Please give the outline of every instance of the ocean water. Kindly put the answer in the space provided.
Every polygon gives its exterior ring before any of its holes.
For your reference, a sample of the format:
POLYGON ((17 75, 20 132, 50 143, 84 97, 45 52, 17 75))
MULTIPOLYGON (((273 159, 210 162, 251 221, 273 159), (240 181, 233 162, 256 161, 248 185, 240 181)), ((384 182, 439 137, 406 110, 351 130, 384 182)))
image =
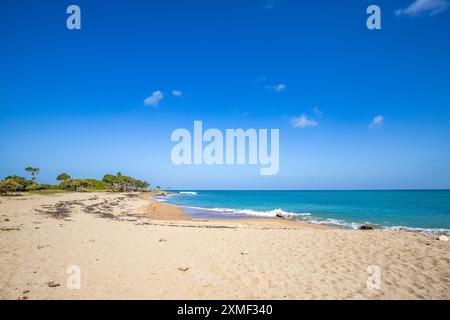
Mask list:
POLYGON ((414 229, 432 232, 450 233, 450 190, 435 190, 357 191, 197 191, 179 191, 180 193, 158 200, 167 201, 185 207, 189 214, 208 214, 212 216, 228 217, 232 218, 241 217, 275 217, 278 213, 287 218, 314 223, 336 225, 357 229, 362 223, 372 223, 386 228, 403 229, 414 229))

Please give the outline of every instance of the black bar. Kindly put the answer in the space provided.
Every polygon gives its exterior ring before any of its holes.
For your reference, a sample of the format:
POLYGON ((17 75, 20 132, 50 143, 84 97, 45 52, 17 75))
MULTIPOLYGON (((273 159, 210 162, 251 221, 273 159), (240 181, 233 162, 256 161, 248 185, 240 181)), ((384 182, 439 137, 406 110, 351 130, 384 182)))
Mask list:
POLYGON ((132 317, 151 319, 163 317, 173 319, 266 319, 283 318, 308 319, 325 316, 334 318, 337 316, 341 317, 354 316, 360 319, 368 316, 384 319, 388 311, 389 316, 398 316, 403 318, 407 315, 415 315, 426 311, 430 315, 448 312, 450 305, 449 301, 391 301, 357 300, 343 301, 328 300, 326 301, 280 300, 201 300, 135 301, 45 301, 28 300, 30 301, 0 301, 0 310, 6 314, 10 311, 15 317, 29 314, 60 318, 68 315, 82 318, 96 316, 103 317, 107 312, 128 320, 132 317))

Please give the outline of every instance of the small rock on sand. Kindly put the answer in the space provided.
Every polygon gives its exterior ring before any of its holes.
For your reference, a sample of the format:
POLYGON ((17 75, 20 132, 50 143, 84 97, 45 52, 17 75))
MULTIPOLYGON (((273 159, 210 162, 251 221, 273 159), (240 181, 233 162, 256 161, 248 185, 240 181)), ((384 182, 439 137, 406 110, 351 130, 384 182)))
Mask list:
POLYGON ((7 218, 6 218, 3 220, 7 222, 11 220, 7 218))
POLYGON ((56 282, 52 281, 51 281, 47 283, 49 287, 53 288, 56 287, 60 286, 60 284, 56 282))
POLYGON ((0 231, 6 231, 4 232, 11 231, 20 231, 20 228, 16 227, 9 228, 5 227, 0 227, 0 231))
POLYGON ((188 271, 190 268, 191 267, 178 267, 178 270, 184 272, 188 271))
POLYGON ((24 294, 30 293, 30 290, 24 290, 23 293, 24 294))
POLYGON ((437 240, 444 241, 448 241, 448 237, 444 235, 440 235, 437 239, 437 240))

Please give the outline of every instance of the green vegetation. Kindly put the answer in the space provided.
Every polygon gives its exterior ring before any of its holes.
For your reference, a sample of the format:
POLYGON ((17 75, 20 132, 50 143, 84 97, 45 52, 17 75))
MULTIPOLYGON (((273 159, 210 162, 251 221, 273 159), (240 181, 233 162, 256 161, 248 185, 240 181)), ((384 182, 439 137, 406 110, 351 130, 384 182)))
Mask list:
POLYGON ((56 179, 58 181, 62 181, 66 180, 71 179, 71 176, 66 173, 61 173, 63 174, 58 175, 56 179))
POLYGON ((17 190, 14 191, 24 191, 31 185, 35 184, 33 181, 29 180, 27 180, 23 177, 18 176, 16 175, 12 175, 14 176, 9 176, 4 179, 4 181, 10 180, 15 182, 20 185, 19 186, 17 190))
POLYGON ((0 180, 0 195, 7 195, 16 192, 21 192, 44 193, 46 194, 62 192, 77 192, 100 191, 123 192, 129 192, 146 191, 150 185, 148 182, 139 180, 128 176, 122 175, 120 172, 116 175, 106 174, 102 180, 90 179, 73 179, 68 173, 61 173, 55 178, 60 183, 56 185, 48 184, 41 184, 36 182, 36 177, 39 172, 38 168, 28 167, 24 169, 32 174, 31 180, 15 175, 6 177, 4 180, 0 180))
POLYGON ((0 194, 2 195, 6 195, 9 193, 16 191, 17 191, 22 187, 16 181, 9 179, 10 180, 6 180, 0 181, 0 194))
POLYGON ((88 191, 86 190, 93 186, 92 185, 88 180, 84 179, 67 179, 63 181, 58 185, 58 189, 69 191, 78 191, 76 192, 88 191))
POLYGON ((23 170, 30 172, 32 176, 32 181, 35 182, 36 182, 36 177, 40 170, 39 168, 28 167, 23 170))
POLYGON ((26 187, 26 191, 34 191, 51 190, 53 187, 54 189, 54 186, 49 184, 41 184, 33 183, 35 184, 30 184, 30 185, 26 187))
POLYGON ((107 190, 108 190, 108 186, 104 181, 93 179, 84 179, 87 181, 91 184, 90 190, 102 191, 107 190))
POLYGON ((138 180, 128 176, 123 175, 119 172, 117 175, 107 174, 104 176, 102 181, 107 184, 108 190, 113 191, 120 191, 124 192, 129 191, 142 191, 147 189, 151 185, 144 181, 138 180))

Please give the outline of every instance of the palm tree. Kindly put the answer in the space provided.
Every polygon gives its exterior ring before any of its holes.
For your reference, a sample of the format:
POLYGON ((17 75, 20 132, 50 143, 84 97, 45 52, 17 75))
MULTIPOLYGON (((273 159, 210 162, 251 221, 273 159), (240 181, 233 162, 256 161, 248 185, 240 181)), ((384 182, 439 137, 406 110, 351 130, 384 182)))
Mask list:
POLYGON ((39 173, 40 169, 38 168, 28 167, 23 170, 30 172, 32 176, 32 181, 35 182, 36 182, 36 175, 39 173))

